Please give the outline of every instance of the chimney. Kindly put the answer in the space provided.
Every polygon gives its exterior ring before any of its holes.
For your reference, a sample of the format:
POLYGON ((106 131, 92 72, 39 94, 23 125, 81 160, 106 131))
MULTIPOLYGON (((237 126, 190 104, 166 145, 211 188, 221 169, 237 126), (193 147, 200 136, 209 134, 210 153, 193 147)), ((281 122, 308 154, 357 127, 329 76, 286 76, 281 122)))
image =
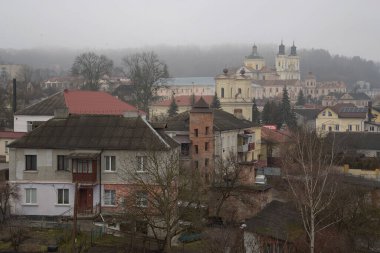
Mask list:
POLYGON ((139 116, 139 115, 138 111, 125 111, 127 112, 123 112, 125 113, 123 114, 125 118, 135 118, 139 116))
POLYGON ((13 105, 12 103, 13 115, 17 110, 17 96, 16 91, 17 93, 16 88, 16 80, 14 77, 13 82, 13 100, 12 98, 13 105))
POLYGON ((54 116, 55 118, 59 118, 63 119, 68 117, 69 113, 69 112, 68 108, 59 108, 55 110, 54 111, 54 116))

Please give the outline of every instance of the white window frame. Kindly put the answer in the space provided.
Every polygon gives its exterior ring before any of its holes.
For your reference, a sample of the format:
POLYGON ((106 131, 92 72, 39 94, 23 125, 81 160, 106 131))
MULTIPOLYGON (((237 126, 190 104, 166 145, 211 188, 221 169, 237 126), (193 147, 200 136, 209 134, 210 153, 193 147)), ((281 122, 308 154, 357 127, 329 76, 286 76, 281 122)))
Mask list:
POLYGON ((147 160, 147 156, 136 156, 137 161, 137 165, 136 172, 146 172, 147 160))
POLYGON ((140 191, 142 192, 137 192, 136 195, 136 206, 139 207, 145 208, 148 207, 148 196, 147 192, 146 192, 140 191))
POLYGON ((116 206, 116 190, 110 189, 105 189, 104 191, 104 195, 103 199, 105 207, 106 206, 116 206))
POLYGON ((115 172, 116 170, 116 157, 114 156, 105 156, 105 171, 108 172, 115 172))
POLYGON ((29 132, 33 130, 33 121, 27 121, 27 132, 29 132))
POLYGON ((65 188, 62 188, 57 190, 57 204, 60 205, 69 205, 70 203, 69 189, 65 188), (60 191, 62 191, 62 203, 59 202, 59 199, 60 191), (65 196, 67 196, 67 202, 65 202, 65 196))
POLYGON ((31 205, 36 204, 37 204, 37 189, 35 188, 25 188, 25 204, 31 205), (34 199, 33 196, 33 192, 34 194, 34 199))
POLYGON ((351 133, 352 129, 352 125, 350 125, 352 124, 348 125, 348 131, 350 131, 351 133))

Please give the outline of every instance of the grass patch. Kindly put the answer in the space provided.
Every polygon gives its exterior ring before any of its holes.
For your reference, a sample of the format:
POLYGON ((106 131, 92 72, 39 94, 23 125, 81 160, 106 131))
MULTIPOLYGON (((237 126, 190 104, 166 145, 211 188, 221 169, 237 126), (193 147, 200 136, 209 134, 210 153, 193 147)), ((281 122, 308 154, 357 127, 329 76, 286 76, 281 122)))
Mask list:
POLYGON ((100 246, 121 246, 125 245, 125 240, 127 240, 123 237, 118 237, 111 235, 104 235, 104 236, 96 240, 96 244, 100 246))
POLYGON ((0 250, 7 250, 12 249, 11 246, 11 242, 6 242, 0 241, 0 250))

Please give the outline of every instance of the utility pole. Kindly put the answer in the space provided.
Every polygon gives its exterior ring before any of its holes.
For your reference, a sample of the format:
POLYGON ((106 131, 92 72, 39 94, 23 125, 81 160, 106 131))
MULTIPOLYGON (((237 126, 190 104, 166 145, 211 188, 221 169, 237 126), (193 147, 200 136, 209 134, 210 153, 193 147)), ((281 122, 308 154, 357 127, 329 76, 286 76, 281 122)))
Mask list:
POLYGON ((78 203, 77 198, 78 186, 78 182, 75 182, 75 186, 74 201, 74 205, 73 222, 73 227, 72 244, 72 252, 75 253, 76 251, 75 247, 76 243, 77 229, 77 201, 78 203))

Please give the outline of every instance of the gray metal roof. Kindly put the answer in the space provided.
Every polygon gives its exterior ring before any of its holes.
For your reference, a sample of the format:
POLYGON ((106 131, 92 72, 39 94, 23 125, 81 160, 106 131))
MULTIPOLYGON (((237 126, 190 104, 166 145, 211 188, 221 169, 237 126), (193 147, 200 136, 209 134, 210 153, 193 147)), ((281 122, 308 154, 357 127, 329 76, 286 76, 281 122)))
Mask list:
POLYGON ((178 144, 163 132, 154 130, 152 126, 141 117, 131 118, 126 118, 122 116, 114 115, 72 115, 66 118, 53 118, 48 121, 34 130, 28 133, 23 137, 11 143, 8 147, 15 148, 57 149, 94 149, 98 150, 102 149, 117 150, 166 150, 177 146, 178 144))

